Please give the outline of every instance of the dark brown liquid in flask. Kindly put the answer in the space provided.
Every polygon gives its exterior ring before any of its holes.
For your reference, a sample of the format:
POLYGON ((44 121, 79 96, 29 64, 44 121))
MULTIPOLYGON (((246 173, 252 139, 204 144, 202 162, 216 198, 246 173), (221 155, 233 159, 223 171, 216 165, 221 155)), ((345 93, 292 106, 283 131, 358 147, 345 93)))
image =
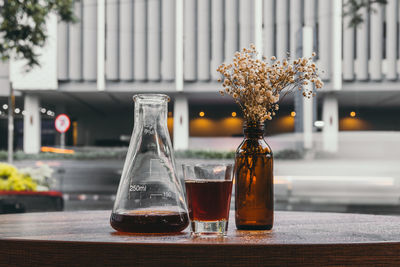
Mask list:
POLYGON ((262 124, 244 126, 245 139, 236 151, 235 164, 236 190, 235 194, 235 221, 238 229, 247 230, 268 230, 272 228, 273 224, 273 161, 272 152, 270 148, 263 138, 264 125, 262 124))
POLYGON ((115 230, 123 232, 140 233, 172 233, 179 232, 185 229, 188 225, 189 221, 187 213, 183 212, 161 211, 148 211, 144 212, 136 211, 122 213, 120 214, 116 213, 112 213, 110 220, 111 225, 115 230))

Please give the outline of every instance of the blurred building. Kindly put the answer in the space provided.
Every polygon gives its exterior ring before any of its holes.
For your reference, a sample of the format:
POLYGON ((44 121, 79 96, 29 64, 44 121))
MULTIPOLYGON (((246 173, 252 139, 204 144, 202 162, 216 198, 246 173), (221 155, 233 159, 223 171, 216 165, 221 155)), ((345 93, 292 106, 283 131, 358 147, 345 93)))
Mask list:
POLYGON ((342 18, 341 1, 311 0, 219 0, 207 1, 185 0, 83 0, 75 2, 75 12, 80 22, 73 24, 58 23, 55 17, 48 20, 49 43, 41 52, 41 66, 26 74, 23 70, 24 62, 16 61, 0 65, 0 118, 1 146, 5 148, 7 127, 5 119, 9 79, 17 90, 16 109, 16 146, 24 148, 26 152, 36 152, 41 145, 59 145, 59 136, 53 128, 54 117, 65 112, 72 120, 72 128, 67 134, 67 145, 121 145, 130 134, 133 124, 133 107, 132 96, 137 93, 164 93, 171 96, 169 125, 176 149, 189 148, 190 137, 233 136, 242 134, 240 111, 229 98, 223 98, 218 93, 220 86, 216 69, 222 62, 231 60, 235 51, 254 43, 268 56, 285 57, 289 51, 293 58, 302 56, 307 46, 318 54, 318 65, 324 70, 323 77, 325 84, 314 103, 303 103, 302 97, 296 96, 286 99, 278 116, 268 127, 269 133, 315 131, 314 121, 322 121, 327 150, 335 151, 338 130, 400 130, 400 119, 396 115, 400 110, 399 57, 399 0, 389 0, 385 7, 374 3, 375 12, 362 11, 364 23, 356 28, 349 27, 349 17, 342 18))

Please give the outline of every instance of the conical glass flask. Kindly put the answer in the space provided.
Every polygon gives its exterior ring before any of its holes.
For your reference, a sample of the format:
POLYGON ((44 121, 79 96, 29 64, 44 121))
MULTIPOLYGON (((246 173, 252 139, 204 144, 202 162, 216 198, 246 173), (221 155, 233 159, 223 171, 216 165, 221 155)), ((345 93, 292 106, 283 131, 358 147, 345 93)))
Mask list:
POLYGON ((119 231, 128 232, 143 232, 155 233, 180 232, 188 226, 188 213, 184 196, 183 185, 176 175, 175 160, 167 126, 167 104, 170 97, 160 94, 140 94, 133 97, 135 104, 135 112, 134 127, 116 198, 110 221, 113 228, 119 231))

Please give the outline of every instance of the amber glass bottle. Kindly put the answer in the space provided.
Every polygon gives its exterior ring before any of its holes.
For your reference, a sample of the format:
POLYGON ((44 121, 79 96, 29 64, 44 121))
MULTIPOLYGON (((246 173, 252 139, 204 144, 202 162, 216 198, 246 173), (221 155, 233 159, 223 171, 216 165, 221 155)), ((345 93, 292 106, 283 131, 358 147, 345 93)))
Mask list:
POLYGON ((263 138, 264 128, 264 123, 244 124, 244 133, 245 137, 243 141, 236 151, 235 162, 235 175, 236 179, 235 186, 235 219, 237 229, 244 230, 268 230, 272 228, 273 224, 273 157, 271 149, 263 138))

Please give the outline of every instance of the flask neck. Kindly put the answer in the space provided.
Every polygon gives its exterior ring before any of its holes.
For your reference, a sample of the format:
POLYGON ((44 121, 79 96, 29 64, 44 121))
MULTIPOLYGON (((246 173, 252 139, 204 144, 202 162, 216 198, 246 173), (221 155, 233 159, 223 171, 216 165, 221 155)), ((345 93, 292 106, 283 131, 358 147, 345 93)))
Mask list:
POLYGON ((264 132, 265 127, 263 122, 245 122, 244 126, 244 134, 246 138, 253 139, 259 139, 263 138, 264 132))
POLYGON ((137 126, 144 125, 145 127, 150 125, 167 126, 167 103, 168 97, 163 95, 139 95, 135 97, 135 119, 134 123, 136 127, 137 126))

